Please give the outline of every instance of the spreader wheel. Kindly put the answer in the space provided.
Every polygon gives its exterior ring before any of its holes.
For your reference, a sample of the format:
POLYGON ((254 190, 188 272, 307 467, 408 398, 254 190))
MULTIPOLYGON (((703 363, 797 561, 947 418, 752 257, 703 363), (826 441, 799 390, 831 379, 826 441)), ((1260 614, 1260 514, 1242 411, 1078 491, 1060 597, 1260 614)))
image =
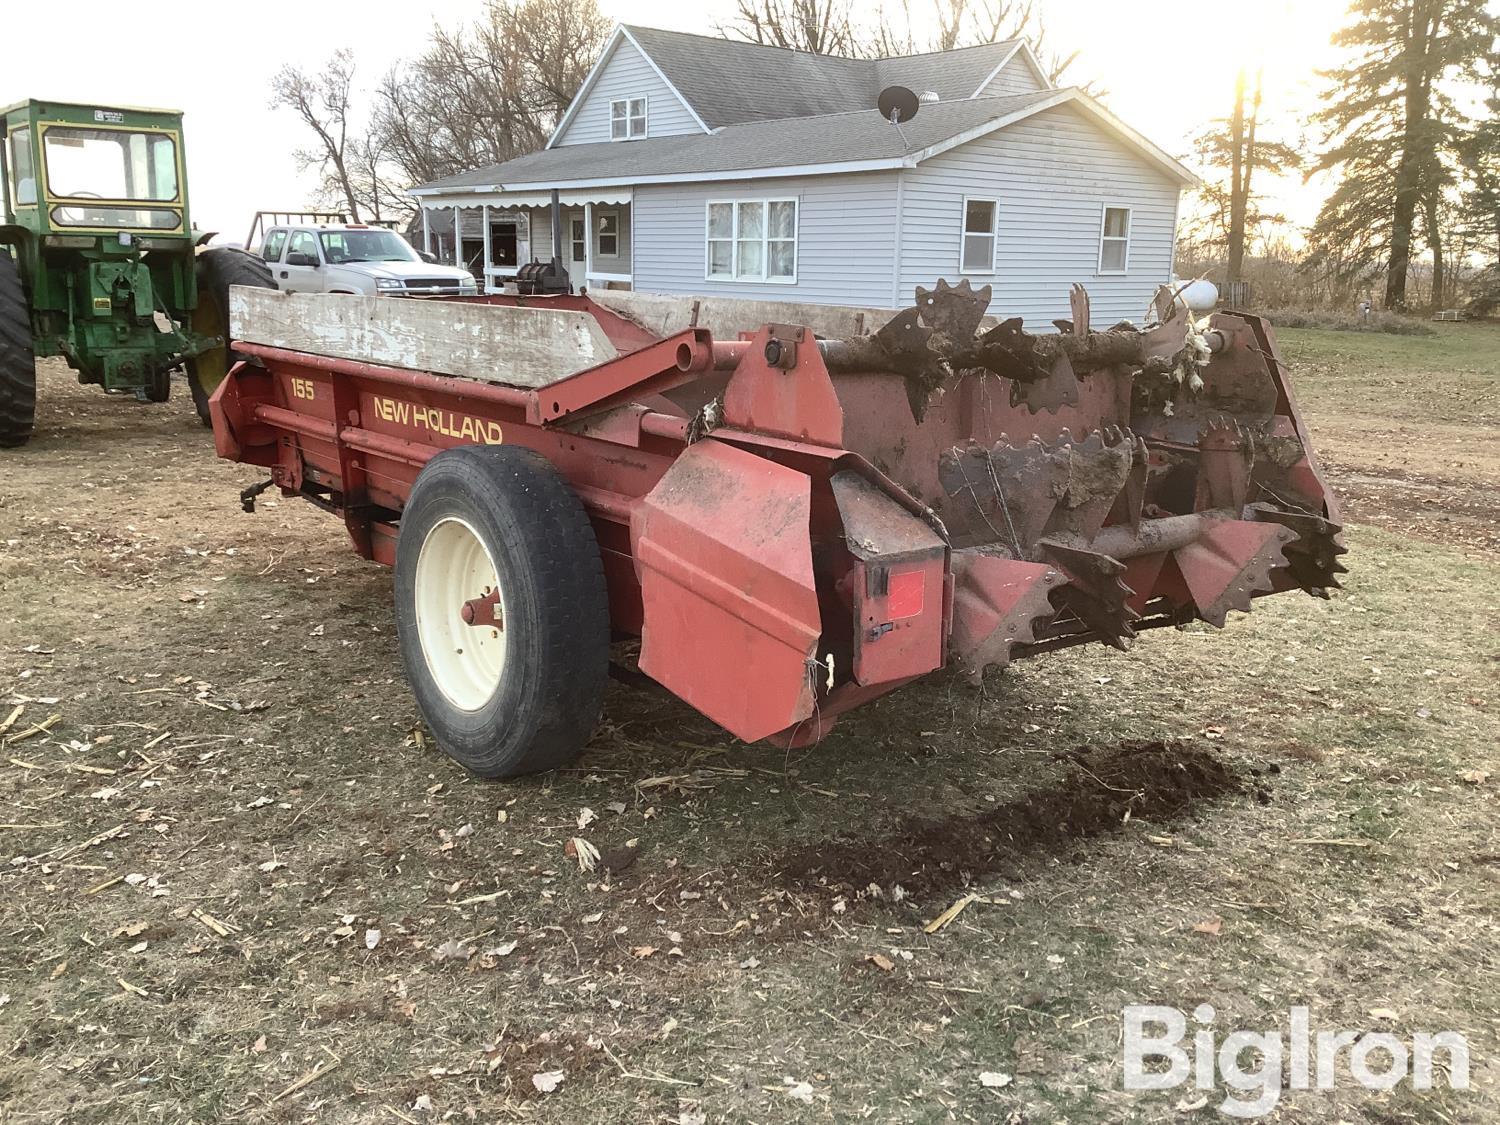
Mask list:
POLYGON ((232 248, 217 248, 201 252, 196 259, 198 302, 191 319, 192 329, 202 335, 221 336, 225 344, 187 360, 188 381, 197 413, 205 426, 211 425, 208 400, 238 357, 228 348, 229 326, 229 288, 234 285, 276 289, 273 275, 264 261, 250 253, 232 248))
POLYGON ((401 519, 395 570, 395 617, 404 666, 419 707, 442 750, 483 778, 511 777, 562 766, 580 754, 598 720, 607 678, 609 627, 607 596, 599 550, 582 503, 544 457, 512 446, 461 446, 437 454, 420 474, 401 519))
POLYGON ((29 307, 15 260, 7 253, 0 251, 0 448, 21 446, 31 438, 34 426, 36 390, 36 372, 29 307))

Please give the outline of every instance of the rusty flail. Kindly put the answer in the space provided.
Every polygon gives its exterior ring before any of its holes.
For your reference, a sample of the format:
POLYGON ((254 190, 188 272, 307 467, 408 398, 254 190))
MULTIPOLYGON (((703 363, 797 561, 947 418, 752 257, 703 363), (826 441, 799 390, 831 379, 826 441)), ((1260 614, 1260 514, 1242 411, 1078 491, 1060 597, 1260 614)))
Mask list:
POLYGON ((1348 551, 1343 542, 1341 525, 1313 513, 1283 509, 1261 501, 1249 506, 1248 511, 1252 518, 1281 525, 1296 533, 1296 538, 1286 545, 1285 552, 1288 574, 1296 586, 1317 597, 1328 598, 1330 589, 1342 588, 1337 576, 1348 570, 1338 559, 1348 551))
POLYGON ((1197 477, 1195 507, 1199 510, 1222 508, 1239 509, 1245 505, 1249 496, 1255 459, 1256 446, 1251 432, 1231 417, 1221 416, 1211 420, 1201 431, 1198 444, 1197 477))
POLYGON ((1049 539, 1038 544, 1043 555, 1067 575, 1069 582, 1059 590, 1058 598, 1066 611, 1070 611, 1104 643, 1121 650, 1127 650, 1137 634, 1133 625, 1142 615, 1129 604, 1136 592, 1121 579, 1126 569, 1125 563, 1102 552, 1049 539))
POLYGON ((1048 535, 1062 534, 1089 539, 1115 514, 1132 527, 1138 525, 1144 493, 1147 455, 1144 442, 1125 428, 1110 426, 1075 440, 1067 429, 1050 445, 1035 437, 1017 447, 1005 437, 989 448, 975 443, 949 451, 939 459, 939 479, 954 504, 949 513, 950 531, 967 543, 999 543, 1013 549, 1017 557, 1030 557, 1037 542, 1048 535))
POLYGON ((1106 371, 1151 376, 1173 375, 1179 384, 1207 360, 1207 347, 1196 337, 1190 314, 1173 299, 1155 303, 1159 322, 1143 330, 1125 322, 1100 332, 1091 328, 1087 292, 1075 284, 1070 295, 1071 320, 1054 321, 1059 333, 1039 335, 1025 331, 1021 318, 1008 318, 980 332, 993 291, 988 285, 975 289, 967 278, 954 285, 940 279, 933 289, 916 288, 916 305, 897 314, 873 335, 835 342, 825 350, 832 370, 885 370, 904 376, 914 417, 921 422, 932 393, 955 376, 975 372, 995 374, 1011 381, 1011 403, 1034 413, 1078 405, 1082 378, 1106 371))

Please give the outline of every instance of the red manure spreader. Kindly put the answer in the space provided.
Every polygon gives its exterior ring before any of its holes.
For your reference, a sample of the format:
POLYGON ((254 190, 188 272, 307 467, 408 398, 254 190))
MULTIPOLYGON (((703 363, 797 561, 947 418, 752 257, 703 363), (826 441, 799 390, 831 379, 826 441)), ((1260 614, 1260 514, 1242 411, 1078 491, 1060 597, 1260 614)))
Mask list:
POLYGON ((1343 570, 1338 510, 1309 444, 1270 325, 1255 316, 1223 311, 1200 323, 1164 288, 1146 326, 1090 327, 1086 292, 1074 287, 1071 318, 1044 335, 986 316, 991 290, 940 282, 902 313, 623 293, 392 300, 237 289, 230 294, 237 364, 210 402, 219 456, 270 469, 266 484, 340 515, 359 555, 394 567, 396 621, 405 668, 421 712, 444 751, 483 777, 511 776, 566 764, 582 750, 599 718, 614 640, 639 638, 639 670, 742 740, 804 745, 824 736, 843 712, 949 665, 976 679, 1014 659, 1094 640, 1123 649, 1144 629, 1204 620, 1218 626, 1261 594, 1299 589, 1325 597, 1343 570))

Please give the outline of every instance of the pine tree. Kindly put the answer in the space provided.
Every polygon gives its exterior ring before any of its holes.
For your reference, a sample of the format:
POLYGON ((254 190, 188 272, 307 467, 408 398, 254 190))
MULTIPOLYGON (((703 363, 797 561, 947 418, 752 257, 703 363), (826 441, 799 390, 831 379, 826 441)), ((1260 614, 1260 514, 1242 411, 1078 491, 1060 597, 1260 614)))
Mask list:
POLYGON ((1354 54, 1349 65, 1327 72, 1329 105, 1313 117, 1326 128, 1328 146, 1314 170, 1340 169, 1343 179, 1321 211, 1311 234, 1312 260, 1365 274, 1373 262, 1382 258, 1386 269, 1385 308, 1405 307, 1409 269, 1419 225, 1434 256, 1436 299, 1442 296, 1442 214, 1459 159, 1468 146, 1474 122, 1453 96, 1455 83, 1489 81, 1496 68, 1496 38, 1500 31, 1500 18, 1486 10, 1486 0, 1354 0, 1349 12, 1354 21, 1335 36, 1334 42, 1354 54))

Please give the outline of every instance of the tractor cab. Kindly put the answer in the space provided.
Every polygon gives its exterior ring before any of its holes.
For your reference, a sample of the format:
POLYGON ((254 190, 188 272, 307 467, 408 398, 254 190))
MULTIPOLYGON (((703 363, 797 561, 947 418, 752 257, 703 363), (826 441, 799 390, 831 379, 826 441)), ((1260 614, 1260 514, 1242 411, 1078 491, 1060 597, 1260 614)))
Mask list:
POLYGON ((189 213, 181 112, 49 102, 32 99, 0 111, 0 193, 5 207, 0 232, 0 322, 19 340, 18 321, 25 319, 29 348, 0 351, 0 445, 17 444, 30 434, 31 408, 7 407, 7 399, 35 393, 33 357, 62 356, 83 383, 99 384, 108 393, 131 393, 145 401, 165 401, 175 369, 186 373, 201 415, 207 418, 207 397, 227 367, 227 286, 233 284, 273 286, 264 264, 232 250, 200 251, 189 213))
MULTIPOLYGON (((181 113, 165 111, 90 109, 68 106, 49 107, 30 101, 6 111, 5 126, 9 189, 7 219, 39 234, 78 235, 84 233, 111 236, 133 231, 183 238, 189 235, 181 141, 181 113)), ((128 246, 131 240, 110 239, 128 246)))

